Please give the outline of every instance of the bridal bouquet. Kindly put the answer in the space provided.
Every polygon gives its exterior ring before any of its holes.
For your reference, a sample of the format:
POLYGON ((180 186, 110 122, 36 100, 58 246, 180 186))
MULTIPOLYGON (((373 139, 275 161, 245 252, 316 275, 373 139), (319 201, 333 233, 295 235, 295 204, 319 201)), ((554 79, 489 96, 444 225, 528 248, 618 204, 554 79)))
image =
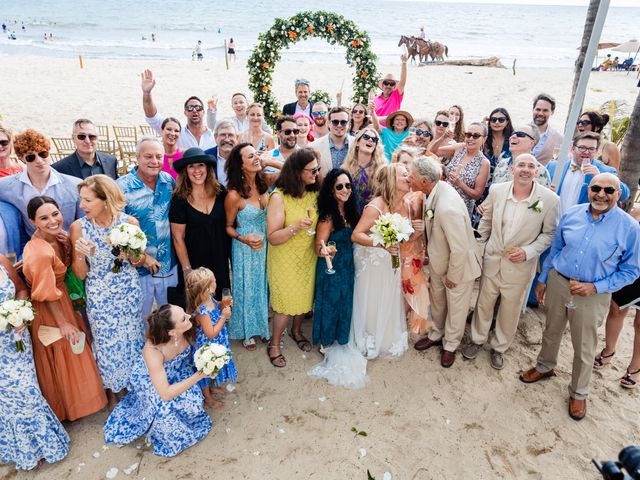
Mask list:
POLYGON ((119 272, 123 264, 122 254, 131 255, 135 257, 141 257, 146 247, 147 242, 147 238, 143 231, 138 226, 128 223, 123 223, 110 230, 108 237, 108 242, 112 247, 111 253, 116 257, 112 270, 115 274, 119 272))
POLYGON ((27 300, 12 299, 0 303, 0 331, 12 331, 12 340, 15 342, 16 352, 24 352, 24 343, 22 339, 22 333, 24 329, 29 326, 35 315, 35 311, 32 306, 31 302, 27 300))
MULTIPOLYGON (((397 246, 401 243, 407 241, 414 230, 409 219, 397 213, 387 213, 378 217, 374 225, 370 230, 374 245, 382 245, 386 248, 397 246)), ((392 256, 392 268, 397 269, 400 265, 400 258, 397 254, 392 256)))
POLYGON ((194 355, 194 362, 197 370, 202 371, 209 377, 215 377, 222 368, 230 362, 231 355, 227 348, 223 345, 215 343, 207 343, 197 350, 194 355))

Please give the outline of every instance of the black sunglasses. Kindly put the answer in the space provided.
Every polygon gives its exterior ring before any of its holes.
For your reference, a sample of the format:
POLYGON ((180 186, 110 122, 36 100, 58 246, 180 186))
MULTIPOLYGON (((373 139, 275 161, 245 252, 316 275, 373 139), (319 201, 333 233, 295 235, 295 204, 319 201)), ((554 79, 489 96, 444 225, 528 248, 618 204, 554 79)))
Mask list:
POLYGON ((522 138, 527 137, 533 140, 535 140, 533 136, 525 132, 521 131, 514 131, 512 135, 517 136, 515 137, 522 138))
POLYGON ((507 120, 507 118, 505 117, 491 117, 490 120, 491 123, 505 123, 507 120))
POLYGON ((577 123, 578 126, 583 126, 590 125, 593 123, 589 120, 581 120, 577 121, 577 123))
POLYGON ((0 140, 0 146, 5 147, 9 145, 10 141, 8 140, 0 140))
POLYGON ((333 119, 335 120, 331 120, 332 125, 335 126, 345 126, 350 122, 347 120, 337 120, 333 119))
POLYGON ((434 122, 436 126, 441 126, 447 128, 449 126, 449 122, 445 121, 435 120, 434 122))
POLYGON ((42 151, 37 153, 37 155, 33 153, 28 154, 24 156, 25 161, 29 163, 33 162, 37 157, 39 157, 43 159, 45 159, 49 157, 49 152, 47 151, 42 151))
POLYGON ((350 190, 352 189, 352 187, 351 183, 345 183, 343 184, 335 184, 335 189, 336 191, 340 191, 344 189, 342 188, 347 188, 345 189, 350 190))
POLYGON ((81 141, 83 141, 88 137, 91 142, 96 141, 98 138, 98 136, 93 134, 89 134, 79 133, 80 134, 76 134, 76 138, 81 141))
POLYGON ((305 170, 309 172, 313 175, 315 175, 319 173, 321 169, 320 167, 310 168, 312 169, 306 168, 302 169, 305 170))
POLYGON ((613 194, 618 190, 613 187, 610 186, 606 187, 602 187, 598 185, 593 185, 589 187, 592 193, 599 193, 602 189, 607 195, 611 195, 613 194))
POLYGON ((484 135, 478 133, 466 132, 465 133, 465 138, 471 138, 478 139, 484 136, 484 135))
POLYGON ((189 112, 197 111, 199 112, 204 110, 203 106, 199 105, 189 105, 187 106, 186 106, 185 110, 189 112))
POLYGON ((417 136, 432 137, 432 133, 426 130, 416 129, 415 133, 417 136))
POLYGON ((354 110, 353 109, 352 114, 366 114, 366 111, 364 110, 354 110))
POLYGON ((364 133, 361 138, 366 141, 371 141, 376 144, 379 142, 379 138, 375 136, 367 135, 369 134, 364 133))
POLYGON ((292 134, 298 135, 300 133, 300 129, 286 129, 281 132, 286 136, 288 136, 292 134))
POLYGON ((394 81, 383 81, 383 85, 386 86, 395 86, 396 84, 396 82, 394 81))

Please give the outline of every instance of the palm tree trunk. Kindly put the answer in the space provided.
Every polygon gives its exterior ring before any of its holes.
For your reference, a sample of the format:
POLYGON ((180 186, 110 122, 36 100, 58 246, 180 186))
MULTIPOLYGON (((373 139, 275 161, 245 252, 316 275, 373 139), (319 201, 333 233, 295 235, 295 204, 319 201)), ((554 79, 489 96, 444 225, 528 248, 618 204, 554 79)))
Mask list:
POLYGON ((640 175, 640 92, 636 99, 635 105, 630 117, 630 123, 622 144, 621 155, 620 178, 631 190, 630 200, 626 206, 626 210, 630 211, 632 207, 638 190, 640 175))
MULTIPOLYGON (((569 104, 569 114, 575 95, 581 72, 583 67, 586 54, 593 29, 600 2, 599 0, 590 0, 589 6, 586 17, 580 51, 575 63, 575 68, 574 79, 570 103, 569 104)), ((591 68, 590 64, 587 68, 591 68)))

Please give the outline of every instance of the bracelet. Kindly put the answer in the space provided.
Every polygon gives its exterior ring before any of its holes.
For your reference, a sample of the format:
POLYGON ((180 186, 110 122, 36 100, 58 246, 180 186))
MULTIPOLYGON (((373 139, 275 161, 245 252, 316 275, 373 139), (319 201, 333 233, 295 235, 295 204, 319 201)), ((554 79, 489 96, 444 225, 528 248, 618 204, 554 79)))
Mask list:
POLYGON ((292 235, 293 236, 295 236, 297 232, 297 231, 294 230, 293 225, 289 225, 287 228, 292 235))
POLYGON ((134 267, 138 267, 142 264, 144 259, 146 255, 144 252, 139 258, 137 261, 131 261, 131 263, 134 267))

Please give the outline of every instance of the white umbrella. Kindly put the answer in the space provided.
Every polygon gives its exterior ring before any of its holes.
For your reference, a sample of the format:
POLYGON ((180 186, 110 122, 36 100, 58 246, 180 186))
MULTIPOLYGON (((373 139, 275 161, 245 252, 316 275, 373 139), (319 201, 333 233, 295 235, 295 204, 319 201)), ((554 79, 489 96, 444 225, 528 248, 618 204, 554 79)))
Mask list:
MULTIPOLYGON (((614 51, 618 51, 622 52, 631 53, 635 52, 632 64, 635 64, 637 56, 640 51, 640 43, 637 39, 632 39, 612 49, 614 51)), ((627 74, 629 74, 630 68, 627 74)), ((640 76, 640 71, 639 74, 640 76)))

